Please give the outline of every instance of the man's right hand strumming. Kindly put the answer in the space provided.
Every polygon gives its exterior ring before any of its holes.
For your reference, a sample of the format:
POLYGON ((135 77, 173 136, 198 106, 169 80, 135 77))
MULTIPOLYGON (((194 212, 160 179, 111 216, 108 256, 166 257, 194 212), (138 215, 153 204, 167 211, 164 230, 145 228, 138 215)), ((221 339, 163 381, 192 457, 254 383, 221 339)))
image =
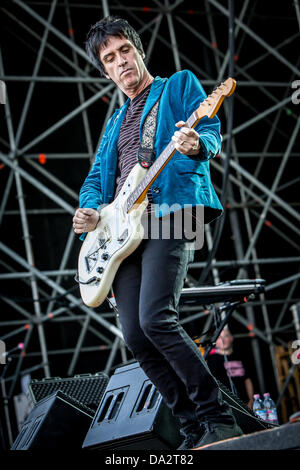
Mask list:
POLYGON ((98 211, 94 209, 88 208, 81 208, 77 209, 73 218, 73 226, 75 234, 79 234, 93 231, 96 227, 100 219, 100 215, 98 211))

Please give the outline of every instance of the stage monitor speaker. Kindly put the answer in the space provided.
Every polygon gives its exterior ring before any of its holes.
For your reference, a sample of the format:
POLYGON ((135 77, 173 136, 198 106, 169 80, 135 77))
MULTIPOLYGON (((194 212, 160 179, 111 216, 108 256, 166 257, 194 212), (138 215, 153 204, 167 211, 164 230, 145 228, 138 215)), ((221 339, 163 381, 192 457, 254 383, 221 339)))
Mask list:
POLYGON ((86 407, 80 403, 59 390, 53 394, 41 400, 36 404, 23 425, 16 439, 10 450, 53 449, 81 449, 84 439, 94 417, 86 411, 86 407))
POLYGON ((109 380, 108 375, 101 372, 94 374, 86 374, 76 375, 70 378, 64 378, 56 377, 39 380, 34 379, 29 384, 29 391, 34 404, 58 390, 63 392, 70 397, 78 401, 83 405, 87 407, 86 410, 94 415, 98 407, 109 380))
MULTIPOLYGON (((146 450, 175 449, 179 446, 181 441, 179 423, 164 403, 162 397, 136 362, 116 369, 108 384, 104 395, 83 444, 83 448, 94 449, 137 450, 142 449, 146 450)), ((251 409, 228 389, 219 382, 219 386, 223 399, 230 407, 237 422, 244 434, 247 434, 275 427, 256 417, 251 409)))
POLYGON ((176 449, 182 440, 179 433, 179 424, 163 401, 162 397, 138 364, 136 363, 118 368, 110 379, 105 392, 83 444, 83 448, 93 450, 109 449, 113 450, 145 450, 176 449))

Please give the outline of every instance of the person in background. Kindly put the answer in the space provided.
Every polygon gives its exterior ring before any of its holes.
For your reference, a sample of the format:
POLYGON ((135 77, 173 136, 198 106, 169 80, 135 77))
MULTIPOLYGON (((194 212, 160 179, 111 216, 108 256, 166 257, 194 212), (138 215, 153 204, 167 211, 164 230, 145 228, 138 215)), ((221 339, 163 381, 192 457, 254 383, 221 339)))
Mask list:
POLYGON ((241 358, 240 354, 233 351, 233 344, 234 338, 228 328, 224 328, 216 341, 216 346, 214 350, 213 348, 207 358, 207 363, 213 375, 222 383, 230 389, 252 409, 253 402, 254 388, 248 369, 248 365, 245 359, 241 358))

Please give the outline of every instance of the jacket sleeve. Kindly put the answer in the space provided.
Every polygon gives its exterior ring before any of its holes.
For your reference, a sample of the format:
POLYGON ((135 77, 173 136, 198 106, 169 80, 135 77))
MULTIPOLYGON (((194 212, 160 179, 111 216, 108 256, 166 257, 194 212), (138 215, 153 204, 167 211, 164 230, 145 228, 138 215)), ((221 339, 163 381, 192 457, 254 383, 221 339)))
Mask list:
MULTIPOLYGON (((201 150, 199 154, 195 156, 190 156, 190 158, 196 159, 207 160, 216 156, 221 150, 221 144, 220 123, 219 119, 216 115, 211 119, 206 116, 201 119, 195 127, 195 130, 199 133, 201 150)), ((198 108, 200 104, 207 96, 202 86, 196 76, 191 72, 186 70, 182 72, 184 80, 184 86, 182 90, 182 103, 185 111, 186 119, 198 108)))
POLYGON ((97 153, 93 164, 87 176, 84 181, 79 193, 79 208, 88 208, 99 209, 99 206, 103 205, 103 195, 101 185, 101 161, 103 154, 106 150, 107 144, 112 127, 119 112, 119 109, 116 109, 114 113, 108 121, 97 153))
POLYGON ((93 164, 91 169, 82 186, 79 195, 79 208, 90 208, 97 209, 100 204, 102 204, 101 182, 100 179, 100 167, 101 151, 103 144, 103 138, 101 144, 99 148, 93 164))
MULTIPOLYGON (((82 186, 79 195, 79 208, 91 208, 97 210, 98 206, 102 203, 102 198, 100 176, 100 165, 101 151, 103 143, 103 138, 91 169, 82 186)), ((82 233, 78 238, 82 241, 85 239, 86 233, 82 233)))
MULTIPOLYGON (((109 128, 112 118, 108 122, 97 153, 93 164, 87 176, 84 181, 79 193, 79 208, 91 208, 97 210, 103 203, 103 199, 101 187, 101 180, 100 163, 102 155, 103 148, 106 140, 109 128)), ((85 239, 86 233, 82 233, 79 237, 82 241, 85 239)))

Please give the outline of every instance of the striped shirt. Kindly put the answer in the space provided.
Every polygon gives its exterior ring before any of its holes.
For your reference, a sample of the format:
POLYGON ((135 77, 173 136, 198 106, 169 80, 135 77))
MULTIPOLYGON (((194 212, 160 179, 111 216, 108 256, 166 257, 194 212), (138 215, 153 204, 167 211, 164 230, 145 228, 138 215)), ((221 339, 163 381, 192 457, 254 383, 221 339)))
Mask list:
MULTIPOLYGON (((140 145, 139 136, 139 132, 140 122, 144 106, 150 91, 151 83, 138 95, 132 100, 129 105, 121 126, 118 143, 118 175, 116 181, 115 199, 117 197, 128 175, 137 162, 137 153, 140 145)), ((147 208, 147 212, 151 212, 151 206, 153 202, 151 191, 149 188, 147 195, 149 202, 147 208)))

